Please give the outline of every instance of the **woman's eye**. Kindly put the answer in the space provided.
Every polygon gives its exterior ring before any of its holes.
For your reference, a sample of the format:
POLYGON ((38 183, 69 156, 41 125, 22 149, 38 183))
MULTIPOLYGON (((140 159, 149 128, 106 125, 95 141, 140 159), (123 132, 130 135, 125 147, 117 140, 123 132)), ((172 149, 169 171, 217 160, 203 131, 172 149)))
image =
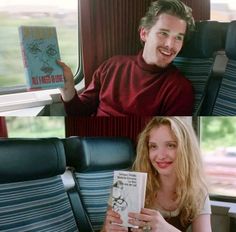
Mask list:
POLYGON ((176 148, 176 144, 171 144, 173 143, 167 145, 167 146, 172 149, 175 148, 176 148))
POLYGON ((149 150, 153 150, 156 149, 157 146, 155 145, 149 145, 149 150))

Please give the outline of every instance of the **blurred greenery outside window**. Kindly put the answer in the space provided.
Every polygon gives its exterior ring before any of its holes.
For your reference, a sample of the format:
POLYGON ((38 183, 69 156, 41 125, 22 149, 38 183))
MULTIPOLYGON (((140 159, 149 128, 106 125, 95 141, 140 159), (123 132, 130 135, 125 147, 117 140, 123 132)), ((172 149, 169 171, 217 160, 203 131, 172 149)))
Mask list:
POLYGON ((43 138, 52 137, 65 138, 65 126, 64 117, 6 117, 7 128, 8 132, 8 137, 11 138, 43 138))
POLYGON ((6 88, 26 85, 23 63, 21 52, 18 32, 18 28, 20 25, 41 26, 56 26, 59 46, 61 59, 71 67, 73 73, 76 73, 78 66, 78 0, 58 0, 54 1, 44 0, 37 1, 27 0, 1 0, 0 3, 0 88, 6 88))
POLYGON ((211 195, 227 196, 236 197, 236 117, 212 117, 201 117, 200 122, 200 130, 201 132, 200 141, 203 157, 205 170, 207 175, 209 190, 211 195))

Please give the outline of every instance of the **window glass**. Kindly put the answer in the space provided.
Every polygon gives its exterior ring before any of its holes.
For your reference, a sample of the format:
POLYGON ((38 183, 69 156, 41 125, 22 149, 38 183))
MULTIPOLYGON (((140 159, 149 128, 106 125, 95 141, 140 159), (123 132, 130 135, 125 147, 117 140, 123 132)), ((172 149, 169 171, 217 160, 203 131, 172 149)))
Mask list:
POLYGON ((65 136, 65 128, 64 117, 6 117, 7 129, 9 138, 21 138, 19 137, 28 138, 36 138, 51 137, 55 137, 64 138, 65 136))
POLYGON ((71 67, 73 72, 76 73, 78 61, 78 38, 77 40, 78 30, 77 26, 78 24, 78 0, 58 0, 54 1, 44 0, 37 1, 29 0, 1 0, 0 3, 0 67, 0 88, 9 87, 19 85, 24 85, 26 84, 22 59, 18 32, 18 28, 20 25, 43 26, 56 26, 57 30, 58 40, 60 49, 61 59, 71 67))
POLYGON ((201 147, 203 155, 206 173, 208 178, 209 185, 209 189, 211 194, 218 195, 231 196, 236 197, 236 132, 236 117, 214 117, 201 117, 201 147))
POLYGON ((236 1, 234 0, 211 0, 211 14, 210 19, 212 20, 228 22, 234 20, 236 20, 236 1))

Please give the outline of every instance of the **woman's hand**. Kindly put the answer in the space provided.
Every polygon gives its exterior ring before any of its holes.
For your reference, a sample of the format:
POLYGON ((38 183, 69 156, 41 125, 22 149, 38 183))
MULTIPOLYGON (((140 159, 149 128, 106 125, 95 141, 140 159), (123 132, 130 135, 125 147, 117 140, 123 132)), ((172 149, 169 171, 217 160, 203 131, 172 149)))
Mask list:
POLYGON ((130 217, 129 222, 130 224, 135 225, 140 227, 138 229, 134 228, 132 228, 132 231, 135 232, 141 232, 145 231, 156 232, 180 232, 180 231, 168 223, 162 216, 159 211, 145 208, 144 207, 141 211, 141 213, 129 213, 128 216, 130 217))
POLYGON ((66 102, 70 101, 74 96, 76 92, 75 91, 75 87, 73 74, 69 66, 68 66, 64 63, 58 60, 57 63, 61 66, 63 70, 64 80, 65 83, 63 88, 60 88, 61 96, 62 94, 62 99, 66 102))
POLYGON ((114 211, 110 208, 109 208, 107 212, 105 221, 104 226, 105 232, 122 232, 126 231, 127 232, 128 230, 128 228, 123 227, 120 225, 118 224, 122 224, 122 220, 120 218, 120 214, 114 211), (117 224, 114 224, 115 223, 117 224))

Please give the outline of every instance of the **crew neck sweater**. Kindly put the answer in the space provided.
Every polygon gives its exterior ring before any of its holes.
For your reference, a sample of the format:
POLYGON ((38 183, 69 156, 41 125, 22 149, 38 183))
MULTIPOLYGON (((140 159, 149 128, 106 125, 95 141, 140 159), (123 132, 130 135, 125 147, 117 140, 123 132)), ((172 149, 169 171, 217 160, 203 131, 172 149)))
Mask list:
POLYGON ((149 116, 192 116, 194 98, 193 89, 189 80, 185 78, 175 66, 171 64, 164 68, 157 67, 156 65, 150 65, 145 62, 142 56, 142 51, 136 56, 116 56, 109 59, 102 64, 95 72, 91 82, 87 88, 80 94, 75 94, 73 98, 68 102, 64 102, 66 112, 68 116, 126 116, 130 115, 149 116))

